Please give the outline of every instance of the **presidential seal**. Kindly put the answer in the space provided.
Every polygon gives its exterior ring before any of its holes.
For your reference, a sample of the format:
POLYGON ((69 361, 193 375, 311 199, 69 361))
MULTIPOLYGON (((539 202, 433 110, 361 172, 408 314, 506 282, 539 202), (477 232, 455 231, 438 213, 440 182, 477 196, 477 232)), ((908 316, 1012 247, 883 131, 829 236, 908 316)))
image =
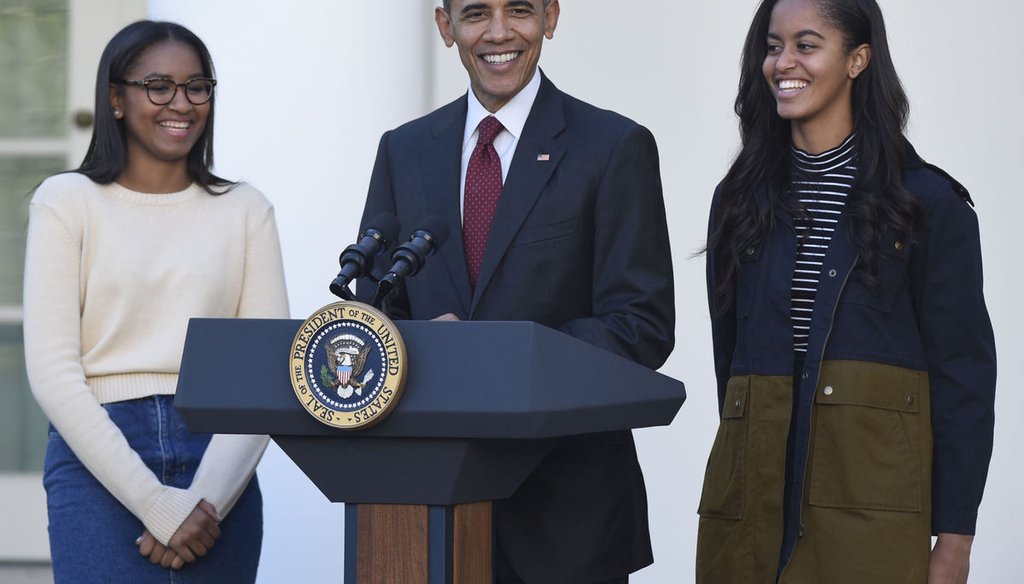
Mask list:
POLYGON ((404 344, 394 323, 378 310, 359 302, 343 301, 324 306, 306 320, 298 330, 291 347, 289 370, 293 388, 299 401, 310 414, 326 425, 346 429, 360 429, 369 427, 383 420, 397 404, 403 390, 406 373, 406 354, 404 344))

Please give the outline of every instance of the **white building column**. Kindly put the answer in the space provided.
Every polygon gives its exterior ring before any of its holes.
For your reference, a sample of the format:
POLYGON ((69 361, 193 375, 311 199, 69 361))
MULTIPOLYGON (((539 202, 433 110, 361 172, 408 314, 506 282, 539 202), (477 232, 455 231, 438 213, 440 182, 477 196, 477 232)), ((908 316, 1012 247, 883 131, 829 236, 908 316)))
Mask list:
MULTIPOLYGON (((436 36, 431 17, 433 3, 417 1, 408 3, 244 0, 149 0, 149 18, 176 21, 190 28, 208 45, 217 72, 216 171, 227 179, 248 181, 263 191, 275 206, 282 242, 292 317, 302 318, 334 299, 327 286, 337 272, 339 251, 354 241, 380 134, 427 111, 431 52, 426 49, 436 36)), ((264 495, 265 531, 259 581, 271 583, 299 580, 309 582, 341 582, 343 558, 343 506, 331 504, 273 443, 258 468, 264 495)))

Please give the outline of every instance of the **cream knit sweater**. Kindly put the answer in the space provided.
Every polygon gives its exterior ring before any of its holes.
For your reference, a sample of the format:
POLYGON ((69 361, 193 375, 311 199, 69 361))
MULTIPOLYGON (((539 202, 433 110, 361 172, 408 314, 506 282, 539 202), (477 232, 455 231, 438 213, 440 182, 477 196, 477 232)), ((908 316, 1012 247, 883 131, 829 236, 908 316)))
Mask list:
POLYGON ((50 421, 92 474, 165 545, 202 498, 214 505, 222 517, 226 516, 250 478, 266 446, 267 437, 218 435, 212 439, 191 486, 185 490, 163 486, 129 445, 100 404, 175 392, 187 323, 189 317, 288 317, 281 255, 273 208, 259 191, 245 184, 216 197, 194 185, 176 194, 144 194, 116 185, 98 185, 79 173, 52 176, 38 188, 31 202, 25 273, 24 328, 26 362, 32 391, 50 421))

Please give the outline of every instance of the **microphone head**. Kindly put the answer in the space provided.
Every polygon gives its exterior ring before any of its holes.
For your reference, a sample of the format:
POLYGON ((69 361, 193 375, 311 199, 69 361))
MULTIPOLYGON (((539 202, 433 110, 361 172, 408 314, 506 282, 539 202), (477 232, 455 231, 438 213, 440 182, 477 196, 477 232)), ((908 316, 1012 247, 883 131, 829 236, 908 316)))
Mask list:
POLYGON ((423 220, 414 232, 423 232, 424 235, 428 235, 432 242, 434 250, 441 246, 446 240, 449 234, 448 224, 440 217, 435 215, 430 215, 423 220))
POLYGON ((446 222, 439 216, 432 215, 426 217, 412 233, 408 241, 396 247, 392 253, 393 267, 380 279, 372 304, 379 307, 383 300, 393 291, 400 279, 416 275, 422 267, 426 257, 435 251, 447 239, 449 232, 446 222))
POLYGON ((382 236, 381 249, 386 249, 397 240, 400 229, 400 223, 397 217, 393 213, 385 211, 379 214, 365 224, 364 234, 372 229, 376 231, 382 236))
POLYGON ((348 283, 354 279, 364 275, 371 271, 374 261, 373 257, 386 250, 396 242, 400 228, 399 221, 393 213, 387 212, 382 212, 366 223, 365 227, 357 242, 345 248, 339 257, 339 263, 341 270, 329 286, 331 292, 345 300, 354 299, 348 287, 348 283))

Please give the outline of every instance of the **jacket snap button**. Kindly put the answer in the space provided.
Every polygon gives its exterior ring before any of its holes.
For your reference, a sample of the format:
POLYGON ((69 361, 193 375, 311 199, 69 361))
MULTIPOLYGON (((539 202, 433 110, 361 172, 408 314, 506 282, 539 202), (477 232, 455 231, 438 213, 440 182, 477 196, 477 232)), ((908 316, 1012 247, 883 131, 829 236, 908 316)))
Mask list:
POLYGON ((755 251, 755 248, 753 247, 748 247, 747 249, 746 247, 745 253, 748 255, 753 255, 755 251))
POLYGON ((734 405, 736 409, 738 409, 740 408, 742 404, 741 400, 737 399, 734 405))
POLYGON ((833 277, 832 278, 836 277, 837 273, 838 272, 834 269, 830 269, 828 272, 829 277, 833 277))
POLYGON ((823 390, 824 395, 829 396, 831 396, 834 392, 834 390, 832 386, 825 386, 823 390))
POLYGON ((913 396, 908 396, 907 400, 907 404, 908 406, 913 405, 914 400, 913 396))
POLYGON ((900 241, 896 241, 894 245, 895 249, 898 250, 902 249, 903 245, 904 244, 900 241))
POLYGON ((807 379, 809 376, 810 375, 806 372, 804 372, 801 374, 801 378, 803 379, 807 379))

